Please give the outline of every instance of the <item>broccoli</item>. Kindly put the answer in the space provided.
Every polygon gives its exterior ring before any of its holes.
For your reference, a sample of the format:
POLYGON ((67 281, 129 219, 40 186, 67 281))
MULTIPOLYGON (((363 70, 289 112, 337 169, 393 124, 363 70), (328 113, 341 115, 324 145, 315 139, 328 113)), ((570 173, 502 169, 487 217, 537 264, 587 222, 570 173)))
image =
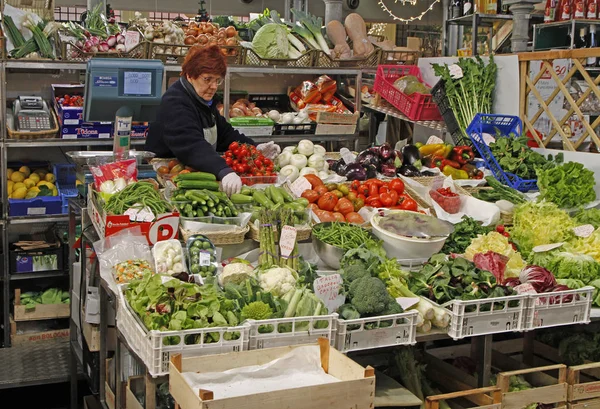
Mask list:
POLYGON ((351 299, 351 303, 362 316, 367 315, 379 315, 385 310, 388 305, 390 297, 388 293, 385 285, 379 278, 373 277, 363 277, 352 282, 349 289, 349 294, 351 299))
POLYGON ((343 275, 342 273, 343 278, 347 283, 351 283, 356 280, 363 277, 369 277, 370 273, 360 264, 351 264, 353 265, 346 266, 343 270, 343 275))
POLYGON ((250 303, 243 307, 241 314, 243 320, 249 319, 258 320, 262 320, 267 319, 271 317, 273 313, 269 305, 261 301, 256 301, 250 303))
POLYGON ((352 304, 347 303, 339 307, 338 310, 339 315, 345 320, 351 320, 360 318, 360 315, 356 309, 352 304))
POLYGON ((389 301, 386 308, 381 315, 389 315, 403 313, 404 311, 403 309, 398 302, 394 299, 390 297, 389 301))

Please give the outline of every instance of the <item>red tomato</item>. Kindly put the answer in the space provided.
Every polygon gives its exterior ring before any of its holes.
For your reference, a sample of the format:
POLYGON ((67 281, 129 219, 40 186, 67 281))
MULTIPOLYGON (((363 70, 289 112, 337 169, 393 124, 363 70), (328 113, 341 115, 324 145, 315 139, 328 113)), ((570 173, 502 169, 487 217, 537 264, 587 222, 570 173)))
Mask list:
POLYGON ((378 196, 379 192, 379 188, 376 183, 371 183, 369 186, 369 190, 368 197, 377 196, 378 196))
POLYGON ((343 215, 345 215, 349 213, 354 211, 354 206, 352 202, 347 198, 340 198, 338 202, 335 209, 343 215))
POLYGON ((360 214, 355 212, 351 212, 345 215, 347 223, 359 224, 363 224, 364 222, 364 220, 360 214))
POLYGON ((335 221, 344 222, 346 221, 346 219, 343 214, 338 212, 334 212, 333 215, 335 221))
POLYGON ((229 150, 234 151, 239 148, 239 143, 235 141, 233 142, 229 145, 229 150))
POLYGON ((335 221, 335 217, 333 216, 332 212, 323 210, 318 210, 314 212, 317 216, 321 222, 326 222, 335 221))
POLYGON ((338 201, 338 199, 336 195, 332 193, 328 192, 329 193, 324 193, 318 200, 318 205, 320 209, 328 211, 332 211, 335 207, 338 201))
POLYGON ((397 178, 391 180, 388 185, 390 189, 396 191, 399 195, 403 193, 404 193, 405 187, 404 183, 401 179, 397 178))
POLYGON ((379 194, 385 193, 389 193, 389 188, 386 186, 381 186, 379 189, 379 194))
POLYGON ((360 181, 356 180, 353 180, 350 185, 350 189, 353 190, 358 191, 361 185, 360 181))
POLYGON ((268 158, 264 158, 263 160, 263 164, 267 167, 271 166, 273 164, 271 160, 268 158))
POLYGON ((233 162, 234 161, 230 158, 232 157, 227 157, 226 159, 225 157, 226 164, 230 167, 232 166, 233 162))
POLYGON ((380 207, 381 207, 381 203, 379 195, 373 195, 375 196, 370 196, 366 199, 365 203, 367 206, 380 207), (378 202, 380 206, 376 206, 372 204, 374 202, 378 202))
POLYGON ((315 191, 313 190, 305 190, 301 195, 301 197, 305 198, 310 202, 308 203, 313 203, 317 201, 318 200, 320 195, 315 191))
POLYGON ((418 210, 418 206, 414 199, 412 199, 409 195, 405 194, 401 194, 399 197, 398 206, 399 204, 400 209, 405 210, 416 211, 418 210))
POLYGON ((385 193, 381 193, 379 196, 382 206, 387 207, 389 207, 395 205, 395 201, 394 203, 392 200, 391 194, 383 192, 385 193))
POLYGON ((229 150, 225 152, 225 157, 227 157, 232 158, 233 156, 233 154, 231 150, 229 150))
POLYGON ((313 211, 314 212, 321 210, 319 209, 317 204, 315 203, 311 203, 306 207, 309 209, 313 211))
POLYGON ((316 186, 313 190, 319 194, 319 196, 325 195, 324 194, 329 192, 328 188, 326 186, 322 185, 320 186, 316 186))

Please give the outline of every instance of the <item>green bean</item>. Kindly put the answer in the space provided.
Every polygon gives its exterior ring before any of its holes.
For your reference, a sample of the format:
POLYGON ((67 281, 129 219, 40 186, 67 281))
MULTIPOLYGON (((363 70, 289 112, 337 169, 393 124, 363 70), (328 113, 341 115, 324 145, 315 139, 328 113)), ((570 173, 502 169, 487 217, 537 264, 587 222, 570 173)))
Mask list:
POLYGON ((373 240, 373 239, 369 232, 360 227, 345 223, 333 222, 328 226, 317 226, 313 231, 314 236, 322 242, 338 247, 344 250, 355 248, 366 242, 373 240))

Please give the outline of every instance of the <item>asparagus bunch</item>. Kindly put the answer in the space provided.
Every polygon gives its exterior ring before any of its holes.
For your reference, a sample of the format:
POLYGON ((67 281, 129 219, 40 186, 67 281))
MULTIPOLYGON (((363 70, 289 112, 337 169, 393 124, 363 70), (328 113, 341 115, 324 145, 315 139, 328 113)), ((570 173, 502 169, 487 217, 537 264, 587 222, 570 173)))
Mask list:
MULTIPOLYGON (((282 267, 286 266, 298 272, 299 266, 299 258, 298 245, 296 240, 294 243, 294 247, 290 255, 286 257, 281 254, 280 255, 279 265, 282 267)), ((280 223, 279 230, 281 239, 281 232, 283 232, 283 227, 287 225, 288 226, 294 226, 294 217, 293 213, 291 209, 281 209, 279 215, 280 223)))
POLYGON ((274 213, 266 209, 261 209, 259 215, 260 228, 259 232, 260 238, 260 247, 259 264, 261 268, 268 268, 277 264, 277 254, 275 234, 276 220, 274 213))

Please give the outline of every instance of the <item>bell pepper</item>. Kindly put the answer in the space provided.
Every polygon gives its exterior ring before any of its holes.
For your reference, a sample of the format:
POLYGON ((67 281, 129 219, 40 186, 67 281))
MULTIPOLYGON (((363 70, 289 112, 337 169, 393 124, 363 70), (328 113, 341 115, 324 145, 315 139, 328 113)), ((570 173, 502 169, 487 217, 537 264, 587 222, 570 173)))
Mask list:
POLYGON ((446 165, 442 171, 444 175, 448 176, 452 176, 452 178, 457 180, 460 179, 468 179, 469 177, 466 171, 446 165))
POLYGON ((470 179, 482 179, 483 177, 483 172, 475 166, 471 164, 465 164, 459 169, 466 171, 470 179))
POLYGON ((445 144, 432 144, 424 145, 419 148, 418 148, 421 155, 422 156, 433 155, 438 151, 441 149, 443 151, 445 144))
POLYGON ((460 169, 461 168, 461 164, 453 160, 448 159, 444 159, 441 164, 441 167, 438 168, 443 171, 443 169, 447 166, 449 166, 456 169, 460 169))
POLYGON ((475 156, 471 147, 467 146, 457 146, 453 148, 450 157, 451 159, 457 162, 461 165, 467 164, 473 160, 475 156))

